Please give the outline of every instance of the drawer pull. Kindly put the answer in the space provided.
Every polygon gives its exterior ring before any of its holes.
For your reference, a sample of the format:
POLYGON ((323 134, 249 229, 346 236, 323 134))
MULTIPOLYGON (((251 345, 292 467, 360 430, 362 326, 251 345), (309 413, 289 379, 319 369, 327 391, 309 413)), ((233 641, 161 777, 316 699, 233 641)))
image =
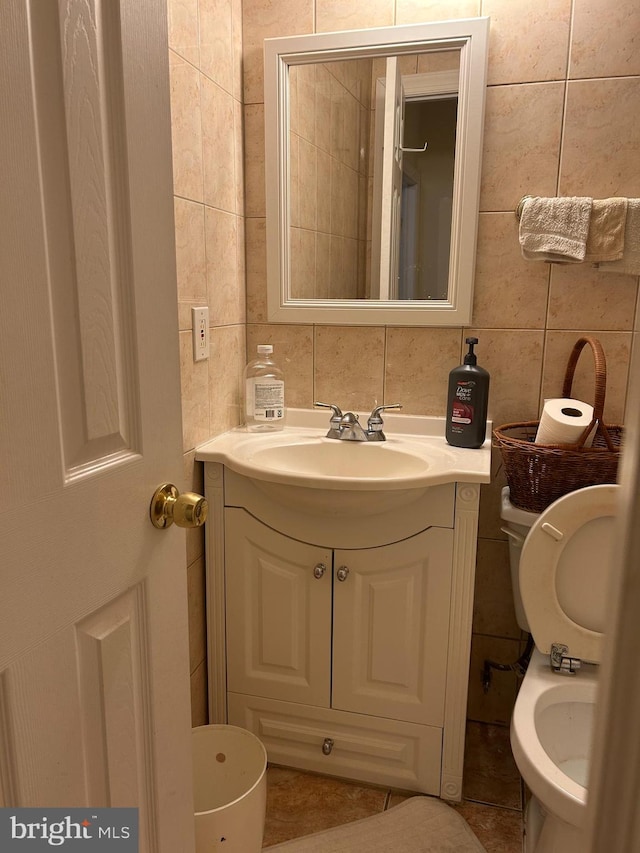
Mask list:
POLYGON ((337 577, 338 581, 342 582, 346 581, 349 574, 349 568, 346 566, 341 566, 337 571, 337 577))
POLYGON ((330 755, 332 751, 334 744, 333 739, 329 738, 325 738, 322 745, 322 751, 324 755, 330 755))
POLYGON ((322 563, 318 563, 314 568, 314 577, 317 579, 321 579, 326 571, 326 565, 322 563))

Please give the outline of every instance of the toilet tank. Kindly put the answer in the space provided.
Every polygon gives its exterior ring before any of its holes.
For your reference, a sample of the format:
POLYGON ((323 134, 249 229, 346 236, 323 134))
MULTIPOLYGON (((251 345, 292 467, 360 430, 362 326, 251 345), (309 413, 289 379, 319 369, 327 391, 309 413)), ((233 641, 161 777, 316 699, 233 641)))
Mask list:
POLYGON ((520 592, 519 573, 520 556, 525 539, 529 531, 539 516, 539 513, 532 512, 515 507, 510 500, 510 488, 506 486, 502 489, 501 498, 501 517, 504 523, 500 529, 508 536, 510 565, 515 611, 519 627, 526 632, 530 632, 520 592))

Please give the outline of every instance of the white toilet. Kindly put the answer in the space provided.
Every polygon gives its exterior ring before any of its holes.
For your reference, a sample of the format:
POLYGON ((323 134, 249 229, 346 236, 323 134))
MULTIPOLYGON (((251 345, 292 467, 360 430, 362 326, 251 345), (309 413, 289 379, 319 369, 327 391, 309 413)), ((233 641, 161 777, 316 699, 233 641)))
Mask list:
MULTIPOLYGON (((511 724, 511 746, 519 769, 532 794, 525 817, 525 853, 582 853, 581 830, 584 821, 589 761, 608 584, 608 568, 612 559, 618 486, 602 485, 584 488, 564 496, 540 514, 528 513, 523 518, 504 494, 502 516, 509 528, 519 521, 525 534, 530 515, 532 523, 519 555, 518 586, 514 585, 517 611, 521 604, 535 647, 517 698, 511 724)), ((510 556, 518 558, 517 548, 510 556)))

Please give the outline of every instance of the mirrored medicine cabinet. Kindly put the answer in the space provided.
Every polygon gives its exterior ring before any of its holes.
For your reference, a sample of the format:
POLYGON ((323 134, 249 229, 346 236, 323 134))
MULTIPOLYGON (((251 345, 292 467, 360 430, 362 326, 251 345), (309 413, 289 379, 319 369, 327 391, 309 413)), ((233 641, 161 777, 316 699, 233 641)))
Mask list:
POLYGON ((268 316, 269 322, 365 325, 457 326, 471 323, 485 96, 489 18, 478 18, 393 27, 265 39, 265 122, 268 316))

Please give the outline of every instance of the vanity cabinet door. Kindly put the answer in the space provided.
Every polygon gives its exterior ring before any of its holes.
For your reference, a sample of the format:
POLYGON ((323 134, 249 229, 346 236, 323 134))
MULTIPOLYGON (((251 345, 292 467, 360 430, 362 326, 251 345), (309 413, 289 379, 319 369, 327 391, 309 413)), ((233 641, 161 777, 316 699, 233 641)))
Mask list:
POLYGON ((242 509, 226 508, 225 513, 225 557, 227 668, 228 691, 326 707, 330 705, 331 593, 331 551, 291 539, 260 523, 242 509))
POLYGON ((378 548, 335 552, 333 677, 332 708, 435 726, 443 726, 452 566, 453 530, 440 528, 431 528, 405 541, 378 548))

